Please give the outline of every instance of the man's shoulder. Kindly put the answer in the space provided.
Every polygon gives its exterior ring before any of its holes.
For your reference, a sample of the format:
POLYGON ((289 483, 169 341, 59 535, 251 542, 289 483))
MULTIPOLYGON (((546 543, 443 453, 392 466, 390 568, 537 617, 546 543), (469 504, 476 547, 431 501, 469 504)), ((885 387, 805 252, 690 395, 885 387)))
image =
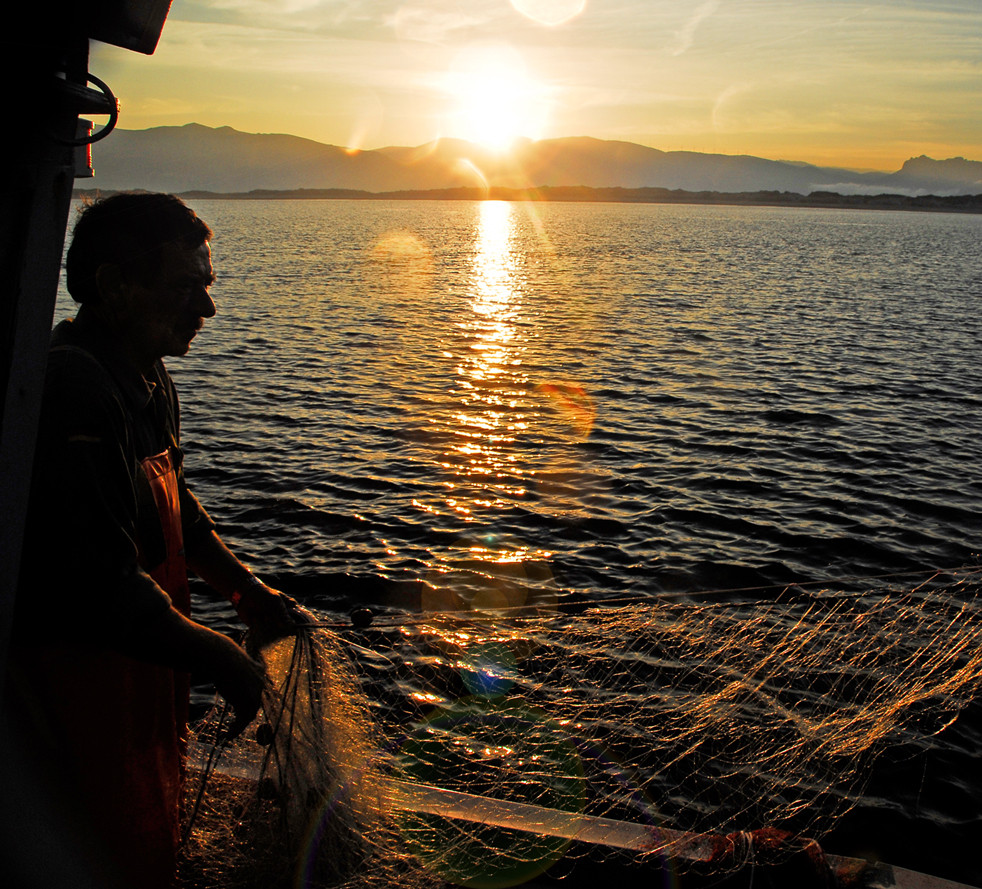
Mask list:
POLYGON ((119 388, 109 368, 75 333, 70 322, 61 322, 52 333, 48 356, 44 387, 44 411, 49 420, 59 415, 64 423, 85 425, 102 422, 109 417, 118 417, 122 410, 122 400, 119 388))
POLYGON ((112 387, 112 376, 105 362, 100 359, 95 351, 75 335, 67 321, 57 325, 52 334, 48 351, 47 372, 47 384, 74 390, 94 391, 106 387, 112 387))

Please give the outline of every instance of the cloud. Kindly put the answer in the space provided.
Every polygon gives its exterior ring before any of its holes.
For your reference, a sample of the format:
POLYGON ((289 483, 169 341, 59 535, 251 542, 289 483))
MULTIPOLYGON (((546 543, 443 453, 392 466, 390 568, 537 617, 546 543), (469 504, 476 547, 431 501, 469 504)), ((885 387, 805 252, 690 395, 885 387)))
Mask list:
POLYGON ((399 39, 430 44, 443 45, 453 41, 460 32, 480 24, 480 20, 457 10, 435 10, 416 7, 403 6, 386 19, 386 24, 391 27, 399 39))
POLYGON ((701 23, 715 13, 719 5, 718 0, 707 0, 694 11, 692 15, 682 28, 675 32, 674 43, 669 49, 669 53, 674 56, 682 55, 694 44, 695 34, 701 23))
POLYGON ((373 5, 369 3, 357 3, 352 0, 187 0, 174 10, 180 17, 198 18, 203 11, 232 11, 251 18, 275 19, 284 15, 289 15, 316 9, 323 16, 335 19, 346 18, 360 8, 373 5))
POLYGON ((382 30, 383 7, 388 9, 391 0, 186 0, 173 7, 168 19, 168 29, 173 22, 194 23, 201 27, 225 24, 234 24, 272 33, 287 31, 319 31, 330 36, 354 36, 382 30))
POLYGON ((712 125, 714 129, 725 129, 723 122, 723 112, 725 107, 733 98, 742 93, 748 92, 751 88, 751 85, 746 83, 731 83, 724 88, 717 96, 712 108, 711 119, 712 125))

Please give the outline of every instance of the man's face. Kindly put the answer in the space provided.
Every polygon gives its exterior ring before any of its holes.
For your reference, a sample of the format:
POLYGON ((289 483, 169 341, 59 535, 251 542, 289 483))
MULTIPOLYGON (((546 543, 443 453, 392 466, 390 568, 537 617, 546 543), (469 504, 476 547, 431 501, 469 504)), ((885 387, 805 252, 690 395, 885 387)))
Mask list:
POLYGON ((191 342, 206 318, 212 317, 217 310, 208 292, 214 278, 208 242, 195 249, 169 244, 162 248, 159 272, 148 285, 129 280, 124 287, 125 296, 120 317, 127 335, 127 348, 136 363, 145 369, 160 357, 186 355, 191 342))

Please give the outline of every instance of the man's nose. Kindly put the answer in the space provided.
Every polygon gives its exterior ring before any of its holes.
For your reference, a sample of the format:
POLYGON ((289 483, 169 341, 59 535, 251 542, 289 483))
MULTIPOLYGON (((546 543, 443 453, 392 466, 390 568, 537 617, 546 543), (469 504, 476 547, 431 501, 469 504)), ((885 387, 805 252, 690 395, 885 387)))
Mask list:
POLYGON ((209 318, 214 316, 217 310, 216 305, 207 288, 202 287, 196 292, 194 306, 198 315, 204 318, 209 318))

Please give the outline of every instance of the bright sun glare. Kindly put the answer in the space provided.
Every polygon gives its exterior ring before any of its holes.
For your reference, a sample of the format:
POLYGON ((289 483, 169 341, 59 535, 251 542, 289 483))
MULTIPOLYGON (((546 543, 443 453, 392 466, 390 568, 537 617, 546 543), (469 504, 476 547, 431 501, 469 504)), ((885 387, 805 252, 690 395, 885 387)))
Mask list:
POLYGON ((448 121, 448 133, 497 151, 505 151, 520 137, 536 139, 543 133, 548 109, 544 87, 529 76, 519 55, 505 46, 468 51, 448 74, 447 88, 454 102, 448 121))

